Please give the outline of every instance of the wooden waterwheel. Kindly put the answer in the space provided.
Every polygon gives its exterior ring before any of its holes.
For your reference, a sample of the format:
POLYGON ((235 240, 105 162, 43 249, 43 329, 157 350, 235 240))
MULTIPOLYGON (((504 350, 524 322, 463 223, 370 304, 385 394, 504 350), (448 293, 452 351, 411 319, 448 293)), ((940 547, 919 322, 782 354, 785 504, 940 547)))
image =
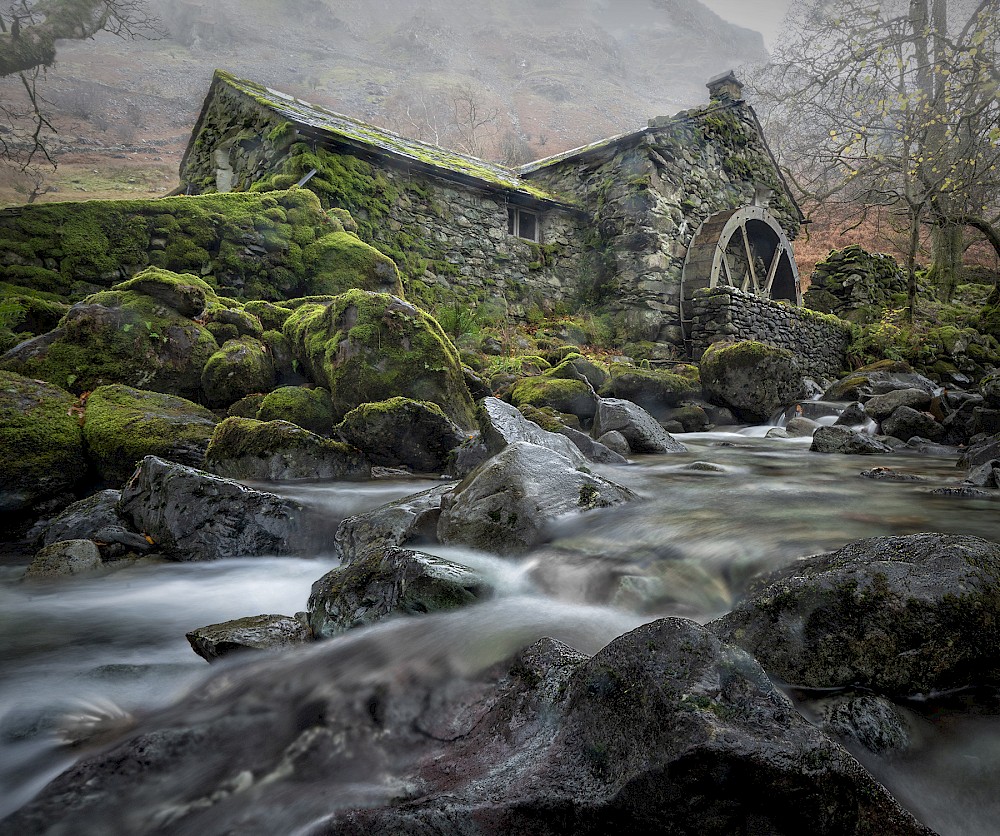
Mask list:
POLYGON ((790 242, 773 215, 762 207, 749 206, 712 215, 701 224, 689 247, 683 271, 683 301, 688 304, 696 290, 709 287, 730 286, 758 296, 800 305, 802 300, 799 276, 790 242))

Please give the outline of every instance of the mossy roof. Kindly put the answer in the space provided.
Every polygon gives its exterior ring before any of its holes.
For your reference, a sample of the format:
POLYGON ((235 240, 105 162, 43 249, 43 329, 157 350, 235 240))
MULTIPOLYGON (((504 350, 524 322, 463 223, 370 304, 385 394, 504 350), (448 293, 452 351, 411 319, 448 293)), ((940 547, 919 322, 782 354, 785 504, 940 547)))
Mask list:
POLYGON ((320 107, 248 80, 238 78, 222 70, 216 70, 213 86, 223 84, 273 111, 306 133, 371 154, 388 158, 448 179, 494 190, 498 189, 522 200, 575 207, 572 201, 545 191, 523 180, 518 172, 503 166, 402 136, 393 132, 320 107))

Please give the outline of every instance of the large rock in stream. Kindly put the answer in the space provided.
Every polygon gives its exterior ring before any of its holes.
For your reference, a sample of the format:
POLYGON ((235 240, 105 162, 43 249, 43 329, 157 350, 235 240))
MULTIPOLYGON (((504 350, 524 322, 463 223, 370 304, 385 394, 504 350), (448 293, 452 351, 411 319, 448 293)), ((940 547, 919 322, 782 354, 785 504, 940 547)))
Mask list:
POLYGON ((447 648, 479 619, 475 609, 399 622, 224 673, 174 707, 148 718, 126 741, 78 761, 0 828, 3 836, 39 833, 294 833, 480 836, 633 833, 679 833, 720 836, 743 833, 830 836, 930 836, 848 753, 801 717, 751 657, 691 621, 664 618, 618 638, 591 658, 551 639, 541 639, 506 662, 464 676, 455 674, 447 648))
POLYGON ((803 371, 790 351, 753 341, 740 341, 733 343, 715 343, 706 350, 700 365, 701 382, 706 399, 712 403, 729 408, 742 420, 757 423, 765 422, 779 409, 803 398, 806 393, 803 371))
POLYGON ((801 560, 763 579, 750 597, 710 626, 723 640, 738 644, 756 657, 768 672, 791 684, 808 688, 843 688, 857 686, 888 695, 907 696, 996 682, 1000 676, 1000 545, 978 537, 941 534, 918 534, 908 536, 871 538, 851 543, 837 551, 801 560))
POLYGON ((652 454, 686 452, 687 448, 666 431, 662 427, 650 413, 630 401, 620 399, 604 398, 599 401, 594 423, 593 434, 598 440, 610 433, 619 432, 626 440, 631 452, 639 454, 652 454))
POLYGON ((576 468, 565 456, 534 444, 518 440, 468 475, 452 492, 443 498, 441 515, 438 524, 438 536, 443 543, 467 545, 488 551, 507 554, 524 552, 543 540, 549 523, 563 515, 616 505, 635 499, 636 495, 628 489, 601 477, 576 468))
POLYGON ((228 557, 303 554, 319 532, 312 530, 316 522, 301 503, 269 493, 249 489, 237 482, 150 456, 143 460, 123 490, 118 508, 121 515, 137 530, 149 536, 160 551, 170 558, 183 561, 220 559, 228 557))

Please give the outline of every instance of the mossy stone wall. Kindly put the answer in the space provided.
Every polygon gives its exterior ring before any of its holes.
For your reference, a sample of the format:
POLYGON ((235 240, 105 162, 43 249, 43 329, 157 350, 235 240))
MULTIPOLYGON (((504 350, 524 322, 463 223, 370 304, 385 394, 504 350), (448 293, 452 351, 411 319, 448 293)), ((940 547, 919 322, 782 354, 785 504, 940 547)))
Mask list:
POLYGON ((122 281, 149 265, 200 276, 228 295, 250 299, 278 300, 317 292, 312 280, 325 266, 309 264, 303 253, 327 236, 344 230, 340 222, 323 211, 316 196, 305 189, 261 194, 180 196, 155 200, 124 200, 32 205, 0 211, 0 265, 6 282, 76 300, 122 281))
POLYGON ((792 351, 802 367, 808 374, 820 378, 835 378, 847 365, 847 349, 851 336, 851 326, 835 317, 754 296, 730 287, 718 287, 697 291, 694 295, 690 343, 693 357, 699 360, 710 345, 721 340, 740 341, 756 341, 792 351))
POLYGON ((423 174, 375 153, 363 157, 358 151, 308 138, 262 103, 228 86, 217 83, 203 111, 194 140, 181 166, 181 182, 198 193, 226 189, 259 191, 290 187, 316 169, 304 187, 317 194, 325 208, 349 210, 361 238, 394 259, 402 274, 406 297, 432 310, 443 304, 499 303, 510 316, 525 317, 529 310, 565 311, 577 304, 588 223, 574 212, 549 207, 541 214, 541 242, 536 244, 508 234, 508 191, 485 184, 482 189, 423 174))

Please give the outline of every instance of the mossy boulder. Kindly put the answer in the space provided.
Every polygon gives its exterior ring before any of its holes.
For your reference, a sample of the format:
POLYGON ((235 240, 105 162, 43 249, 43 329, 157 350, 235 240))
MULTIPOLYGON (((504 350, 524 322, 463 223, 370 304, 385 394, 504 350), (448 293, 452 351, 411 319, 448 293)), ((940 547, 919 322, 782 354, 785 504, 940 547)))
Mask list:
POLYGON ((271 355, 264 344, 255 338, 246 336, 238 339, 229 340, 206 361, 201 377, 202 388, 208 403, 214 406, 227 406, 252 393, 267 392, 275 385, 277 377, 271 355))
POLYGON ((165 271, 145 271, 134 279, 88 297, 71 308, 56 329, 16 347, 3 356, 0 367, 51 382, 77 393, 92 390, 104 384, 120 383, 195 399, 200 395, 202 368, 218 347, 211 333, 202 326, 163 301, 136 288, 171 298, 187 310, 193 310, 201 294, 212 290, 196 277, 171 274, 165 271))
POLYGON ((403 466, 417 472, 440 473, 446 470, 450 453, 466 439, 467 434, 454 424, 437 404, 398 397, 381 402, 364 404, 350 411, 335 429, 335 433, 348 443, 361 450, 373 464, 390 467, 403 466))
POLYGON ((118 384, 95 389, 87 399, 83 436, 86 442, 88 455, 102 479, 109 485, 120 486, 129 478, 140 460, 149 454, 190 466, 200 466, 218 419, 211 411, 186 399, 118 384))
POLYGON ((932 381, 916 372, 907 362, 886 359, 864 366, 854 371, 834 384, 824 392, 822 399, 826 401, 865 401, 872 397, 903 389, 917 388, 932 394, 937 388, 932 381))
POLYGON ((264 422, 253 419, 229 417, 216 427, 205 455, 205 469, 219 476, 244 480, 266 480, 366 478, 371 476, 370 465, 358 450, 346 444, 323 438, 293 423, 279 420, 264 422))
POLYGON ((704 395, 711 403, 731 409, 742 420, 753 422, 766 422, 777 410, 806 396, 804 378, 799 363, 790 351, 755 341, 739 341, 732 343, 715 343, 707 349, 700 362, 700 375, 704 395))
POLYGON ((247 417, 255 417, 261 421, 285 420, 317 434, 328 435, 333 427, 333 407, 329 392, 321 387, 309 388, 302 386, 284 386, 273 390, 263 397, 255 414, 247 417))
POLYGON ((531 406, 541 409, 550 408, 559 412, 573 414, 584 420, 592 419, 597 409, 597 397, 587 380, 554 377, 544 374, 525 378, 516 382, 511 392, 511 401, 516 407, 531 406))
POLYGON ((214 290, 203 280, 191 274, 180 274, 152 267, 144 270, 129 280, 116 284, 113 289, 124 292, 131 291, 148 297, 175 311, 182 316, 189 318, 199 317, 205 310, 210 301, 214 301, 216 297, 214 290))
POLYGON ((605 385, 609 378, 608 367, 604 364, 590 359, 582 355, 575 353, 563 358, 560 362, 547 372, 549 376, 557 378, 576 379, 586 379, 594 389, 599 389, 605 385))
POLYGON ((690 364, 678 364, 669 369, 644 369, 617 363, 610 366, 610 377, 609 392, 616 398, 632 401, 659 417, 665 410, 677 407, 686 401, 700 397, 702 389, 698 367, 690 364))
POLYGON ((394 262, 387 256, 349 232, 334 232, 324 236, 303 250, 303 260, 306 271, 311 277, 312 293, 335 295, 355 288, 372 291, 389 293, 400 297, 404 296, 401 278, 394 262))
POLYGON ((261 300, 252 300, 244 304, 245 311, 256 316, 265 330, 280 330, 284 323, 291 314, 291 310, 280 305, 261 300))
POLYGON ((458 352, 433 317, 396 296, 353 290, 328 300, 301 300, 283 329, 301 366, 315 384, 324 386, 331 391, 335 420, 361 404, 384 401, 397 396, 436 403, 455 424, 464 429, 475 427, 474 408, 465 380, 458 352))
POLYGON ((52 385, 5 371, 0 371, 0 514, 23 513, 38 501, 68 492, 88 474, 76 400, 73 395, 52 385))

